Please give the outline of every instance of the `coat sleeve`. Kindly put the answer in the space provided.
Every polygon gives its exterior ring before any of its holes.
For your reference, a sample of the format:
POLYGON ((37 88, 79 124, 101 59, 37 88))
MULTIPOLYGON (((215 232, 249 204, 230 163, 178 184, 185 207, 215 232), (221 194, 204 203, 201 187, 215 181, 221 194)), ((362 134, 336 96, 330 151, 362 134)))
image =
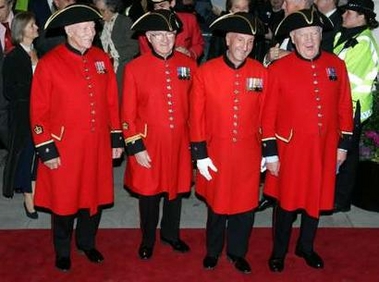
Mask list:
POLYGON ((192 156, 194 160, 201 159, 209 157, 208 156, 206 144, 206 131, 205 127, 206 109, 206 101, 204 83, 201 67, 197 72, 194 77, 192 88, 190 96, 190 132, 191 150, 192 156))
POLYGON ((30 115, 33 138, 37 153, 43 162, 50 160, 59 156, 58 150, 52 137, 51 136, 51 126, 50 121, 51 109, 50 105, 51 101, 51 96, 53 84, 50 78, 50 72, 52 71, 45 61, 40 61, 37 67, 33 78, 31 96, 30 115))
POLYGON ((191 33, 191 45, 189 49, 192 58, 197 59, 203 54, 204 48, 205 43, 202 35, 200 27, 195 16, 191 17, 191 18, 189 30, 191 33))
POLYGON ((122 132, 120 124, 120 115, 118 97, 118 88, 117 83, 116 76, 114 72, 109 58, 106 58, 107 65, 107 69, 109 69, 109 74, 107 84, 107 92, 104 94, 108 96, 107 97, 109 111, 111 138, 111 142, 112 148, 123 148, 123 143, 122 132))
POLYGON ((146 149, 143 142, 142 138, 145 136, 146 132, 141 132, 137 129, 136 122, 138 102, 137 94, 138 90, 135 79, 134 75, 133 70, 130 65, 126 65, 124 72, 123 87, 122 104, 121 111, 122 129, 128 155, 133 155, 146 149))
POLYGON ((272 65, 268 70, 268 79, 267 92, 265 96, 261 114, 262 134, 263 157, 266 157, 278 155, 277 147, 277 143, 275 135, 276 131, 275 125, 277 116, 276 116, 278 108, 278 102, 280 91, 277 80, 278 74, 272 65))
POLYGON ((346 150, 350 148, 351 144, 352 137, 353 131, 353 114, 351 92, 350 85, 347 71, 344 63, 342 63, 341 70, 341 86, 339 100, 338 116, 339 120, 340 139, 339 146, 340 149, 344 149, 346 150))

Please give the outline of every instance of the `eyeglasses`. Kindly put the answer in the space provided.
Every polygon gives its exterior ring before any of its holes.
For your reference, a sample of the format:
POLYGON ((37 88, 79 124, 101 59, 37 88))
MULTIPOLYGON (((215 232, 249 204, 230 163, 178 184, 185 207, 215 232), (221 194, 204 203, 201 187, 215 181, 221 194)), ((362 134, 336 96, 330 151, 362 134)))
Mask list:
POLYGON ((150 33, 153 38, 160 41, 164 39, 165 38, 169 39, 173 39, 175 37, 176 33, 174 32, 153 32, 155 33, 150 33))

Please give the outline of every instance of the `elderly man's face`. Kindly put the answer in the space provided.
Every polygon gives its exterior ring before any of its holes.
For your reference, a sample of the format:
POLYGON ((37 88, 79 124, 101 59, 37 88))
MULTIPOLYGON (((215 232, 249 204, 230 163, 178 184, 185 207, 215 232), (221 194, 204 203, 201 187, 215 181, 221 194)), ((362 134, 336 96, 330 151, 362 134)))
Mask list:
POLYGON ((287 16, 292 13, 302 9, 306 8, 306 1, 304 0, 284 0, 283 5, 282 7, 285 13, 285 16, 287 16))
POLYGON ((89 22, 84 22, 70 25, 65 27, 65 30, 67 35, 68 43, 73 47, 81 52, 83 52, 91 47, 96 32, 95 31, 95 23, 92 21, 87 21, 89 22))
POLYGON ((154 4, 153 6, 154 10, 162 9, 169 10, 174 7, 176 2, 174 1, 176 0, 171 0, 173 1, 165 1, 158 3, 154 4))
POLYGON ((148 40, 151 44, 155 52, 159 55, 165 58, 166 57, 171 54, 175 43, 176 32, 172 31, 147 31, 146 34, 148 40))
POLYGON ((229 32, 226 36, 226 42, 228 47, 228 51, 227 55, 230 61, 236 66, 238 66, 245 61, 245 60, 253 49, 254 39, 255 37, 252 35, 237 33, 229 32))
POLYGON ((71 4, 77 3, 76 2, 76 0, 53 0, 55 5, 58 10, 60 10, 71 4))
POLYGON ((301 56, 306 59, 312 59, 316 57, 319 52, 320 48, 320 44, 322 36, 321 33, 322 29, 317 26, 313 26, 309 27, 306 27, 295 30, 290 33, 292 41, 295 45, 296 49, 301 56))
POLYGON ((233 2, 232 0, 232 5, 230 11, 231 12, 235 13, 238 12, 249 12, 249 4, 248 0, 234 0, 233 2))
POLYGON ((0 0, 0 22, 2 23, 7 21, 9 14, 10 13, 12 9, 13 3, 8 0, 0 0))

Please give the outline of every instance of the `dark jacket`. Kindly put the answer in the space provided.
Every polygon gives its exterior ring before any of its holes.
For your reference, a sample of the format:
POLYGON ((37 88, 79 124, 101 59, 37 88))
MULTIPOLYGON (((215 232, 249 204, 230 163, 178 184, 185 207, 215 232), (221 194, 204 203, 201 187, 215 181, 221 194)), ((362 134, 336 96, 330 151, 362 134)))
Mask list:
POLYGON ((29 114, 30 96, 32 76, 33 76, 32 65, 30 57, 22 46, 18 45, 4 58, 3 70, 4 96, 9 101, 8 114, 8 127, 9 133, 8 148, 9 152, 4 170, 3 183, 3 195, 6 197, 12 197, 14 192, 13 184, 20 154, 27 142, 31 140, 31 134, 29 114))

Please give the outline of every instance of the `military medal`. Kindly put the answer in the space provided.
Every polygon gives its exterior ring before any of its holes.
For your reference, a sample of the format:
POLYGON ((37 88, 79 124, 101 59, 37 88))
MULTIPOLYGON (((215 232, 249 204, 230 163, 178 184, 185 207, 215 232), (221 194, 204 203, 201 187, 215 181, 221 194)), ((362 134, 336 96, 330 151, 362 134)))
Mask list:
POLYGON ((104 61, 96 61, 95 64, 96 70, 98 74, 105 74, 107 71, 105 67, 104 61))
POLYGON ((177 70, 177 74, 179 79, 182 80, 190 80, 191 76, 190 72, 190 68, 186 67, 178 67, 177 70))
POLYGON ((334 67, 329 67, 326 69, 329 80, 334 81, 338 80, 337 79, 337 76, 336 71, 334 67))
POLYGON ((246 78, 246 90, 249 91, 261 92, 263 89, 263 79, 261 78, 254 78, 248 77, 250 78, 246 78))

